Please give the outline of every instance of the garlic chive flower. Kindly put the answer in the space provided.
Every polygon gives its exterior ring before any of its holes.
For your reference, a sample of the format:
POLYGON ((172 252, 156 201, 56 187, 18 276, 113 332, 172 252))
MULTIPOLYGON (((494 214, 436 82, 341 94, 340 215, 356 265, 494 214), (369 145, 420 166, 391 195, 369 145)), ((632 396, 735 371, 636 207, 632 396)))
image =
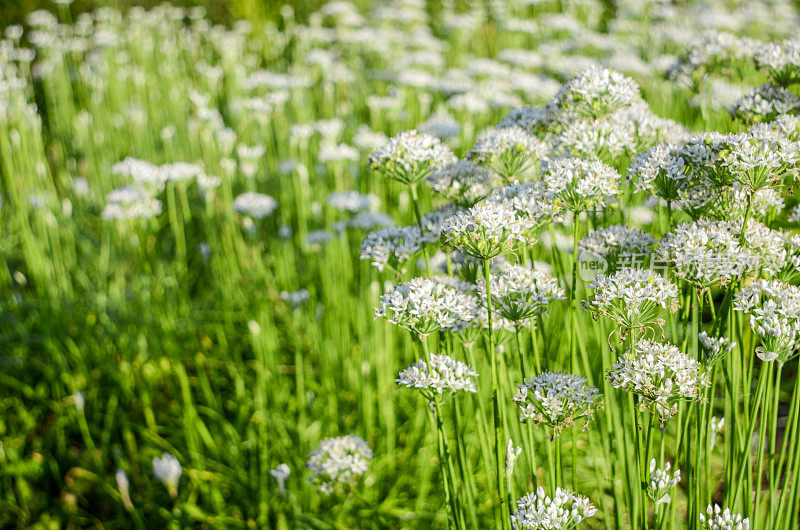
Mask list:
POLYGON ((536 243, 535 232, 539 224, 531 218, 518 216, 512 208, 502 203, 484 201, 466 210, 459 211, 445 221, 442 226, 442 236, 447 244, 464 253, 483 259, 488 259, 513 251, 517 245, 525 243, 536 243))
POLYGON ((424 336, 441 329, 454 329, 460 322, 471 319, 474 312, 470 298, 464 293, 442 282, 424 278, 414 278, 400 285, 383 295, 376 310, 376 317, 386 318, 390 323, 402 326, 417 335, 424 336))
POLYGON ((178 493, 178 486, 180 478, 182 474, 182 468, 180 463, 171 453, 164 452, 161 458, 153 458, 152 464, 154 477, 164 484, 172 498, 176 498, 178 493))
POLYGON ((606 264, 610 273, 618 270, 619 266, 625 264, 632 265, 638 263, 643 264, 655 243, 655 237, 639 229, 620 225, 612 225, 589 232, 578 244, 578 251, 580 259, 599 259, 606 264))
POLYGON ((282 463, 270 470, 270 474, 275 480, 278 486, 279 492, 283 495, 286 491, 286 486, 285 484, 291 473, 291 469, 289 467, 286 463, 282 463))
POLYGON ((701 219, 678 225, 660 240, 656 253, 659 259, 669 264, 674 270, 677 277, 702 289, 715 284, 727 285, 747 272, 755 269, 758 265, 758 258, 745 247, 740 246, 739 235, 741 228, 732 222, 707 219, 701 219))
POLYGON ((329 495, 342 490, 347 491, 355 486, 358 479, 368 470, 370 461, 373 457, 373 452, 366 441, 356 435, 348 435, 323 440, 315 450, 310 453, 306 462, 306 466, 311 473, 311 482, 317 486, 320 492, 329 495))
POLYGON ((636 82, 623 74, 593 65, 579 73, 560 88, 554 99, 556 103, 563 111, 577 114, 579 116, 597 119, 630 105, 640 100, 639 88, 636 82))
POLYGON ((573 529, 584 519, 594 516, 597 510, 587 497, 559 487, 552 498, 546 494, 544 488, 540 487, 536 491, 527 494, 516 501, 516 508, 511 516, 511 522, 514 530, 532 530, 573 529))
POLYGON ((698 334, 699 342, 704 352, 703 361, 704 365, 710 367, 715 366, 728 355, 737 344, 726 337, 713 337, 708 335, 704 330, 698 334))
POLYGON ((743 312, 750 317, 750 326, 761 340, 761 345, 755 350, 758 357, 765 362, 777 360, 783 364, 796 355, 798 347, 798 334, 800 334, 800 288, 784 283, 779 280, 767 280, 761 279, 744 286, 734 296, 734 310, 743 312))
POLYGON ((591 210, 598 206, 604 205, 606 201, 620 193, 619 184, 621 177, 617 171, 608 165, 598 161, 590 161, 572 158, 545 159, 542 163, 542 174, 541 179, 545 186, 546 190, 555 196, 554 202, 562 204, 564 208, 572 212, 581 212, 591 210))
POLYGON ((575 375, 562 372, 547 371, 523 381, 513 399, 520 409, 520 421, 524 423, 531 422, 536 425, 545 424, 553 429, 553 438, 557 437, 563 429, 572 425, 580 419, 584 420, 583 430, 587 429, 597 410, 602 406, 601 397, 597 388, 590 386, 585 378, 575 375))
POLYGON ((490 129, 482 133, 476 143, 468 154, 468 159, 477 165, 489 168, 503 180, 508 183, 514 180, 520 180, 525 173, 532 167, 545 152, 545 145, 536 137, 517 126, 490 129))
POLYGON ((235 211, 241 214, 247 215, 259 219, 270 216, 277 209, 278 205, 277 201, 269 195, 253 192, 245 192, 235 198, 232 206, 235 211))
POLYGON ((649 192, 667 201, 677 201, 680 197, 679 193, 691 184, 685 162, 681 155, 681 144, 659 144, 640 154, 632 159, 628 171, 628 179, 633 182, 637 191, 644 192, 649 192))
POLYGON ((702 527, 711 530, 749 530, 750 526, 749 518, 743 517, 739 514, 732 513, 729 508, 722 510, 719 505, 716 504, 707 506, 706 515, 700 513, 699 519, 702 524, 702 527))
POLYGON ((438 138, 420 133, 414 130, 409 130, 401 133, 391 138, 386 144, 369 154, 369 164, 370 168, 382 173, 388 177, 408 185, 416 184, 429 176, 433 171, 456 163, 457 159, 450 150, 438 138))
POLYGON ((107 220, 119 220, 142 219, 156 217, 162 213, 162 202, 153 197, 151 191, 138 185, 126 185, 109 192, 106 198, 106 204, 101 214, 102 219, 107 220))
POLYGON ((662 311, 666 309, 674 313, 678 308, 678 288, 674 283, 650 270, 625 267, 610 275, 601 274, 594 278, 588 288, 595 290, 592 299, 583 303, 585 308, 597 314, 610 318, 623 330, 627 330, 655 325, 663 325, 662 311))
MULTIPOLYGON (((556 278, 546 272, 532 269, 519 265, 510 264, 493 271, 490 277, 490 284, 493 308, 496 313, 517 325, 528 319, 540 314, 546 314, 549 306, 554 300, 565 300, 565 295, 556 278)), ((486 299, 486 289, 485 282, 478 282, 477 289, 482 299, 486 299)))
POLYGON ((515 467, 516 461, 522 451, 522 447, 515 447, 513 440, 509 438, 506 449, 505 468, 506 478, 509 479, 513 476, 513 472, 515 467))
POLYGON ((515 182, 495 191, 492 195, 487 198, 485 202, 500 204, 513 210, 516 215, 527 223, 533 223, 533 228, 537 229, 551 222, 560 221, 563 214, 563 206, 556 201, 557 196, 547 189, 541 181, 515 182))
POLYGON ((663 503, 668 503, 671 501, 670 492, 680 481, 681 477, 681 473, 680 469, 675 469, 674 473, 670 473, 671 467, 671 462, 666 462, 663 467, 657 467, 655 457, 649 463, 650 478, 647 493, 651 500, 657 505, 663 503))
POLYGON ((489 169, 479 166, 468 160, 461 160, 456 163, 434 171, 425 181, 434 191, 449 200, 466 207, 471 206, 489 196, 493 189, 497 178, 489 169))
POLYGON ((421 359, 400 372, 396 380, 397 384, 406 387, 419 390, 426 400, 433 402, 438 396, 445 399, 460 391, 476 393, 477 389, 475 379, 479 374, 466 364, 443 354, 439 355, 431 353, 427 362, 421 359))
POLYGON ((682 400, 702 401, 703 389, 710 386, 710 379, 699 362, 672 345, 645 340, 640 340, 636 345, 635 350, 626 352, 608 371, 607 378, 613 387, 634 393, 642 398, 639 407, 643 411, 648 411, 659 416, 661 425, 677 413, 678 402, 682 400))
POLYGON ((800 106, 800 97, 785 88, 768 83, 766 83, 746 93, 729 108, 729 112, 734 118, 749 124, 772 121, 780 114, 796 113, 800 106))
POLYGON ((353 189, 348 191, 335 192, 328 195, 327 200, 328 204, 340 211, 345 212, 356 213, 365 210, 370 210, 377 207, 381 201, 375 194, 361 194, 353 189))
POLYGON ((388 266, 392 268, 397 269, 421 249, 423 245, 435 241, 428 236, 422 237, 418 225, 400 227, 386 227, 369 233, 363 241, 360 250, 360 259, 370 261, 371 265, 382 271, 388 266))
POLYGON ((758 47, 753 54, 753 58, 756 65, 759 69, 766 70, 774 82, 784 87, 800 82, 800 40, 796 39, 791 39, 779 42, 770 42, 758 47))

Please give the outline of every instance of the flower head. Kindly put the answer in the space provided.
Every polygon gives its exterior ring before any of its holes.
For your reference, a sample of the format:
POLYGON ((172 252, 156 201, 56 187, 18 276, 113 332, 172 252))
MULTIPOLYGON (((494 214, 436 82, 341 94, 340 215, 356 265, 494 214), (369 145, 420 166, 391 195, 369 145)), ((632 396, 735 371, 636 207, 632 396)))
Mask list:
POLYGON ((587 309, 614 320, 618 326, 624 330, 648 326, 655 324, 661 325, 663 319, 659 316, 661 311, 668 308, 672 313, 678 310, 677 296, 679 291, 674 283, 650 270, 625 267, 610 275, 600 274, 590 283, 589 288, 594 289, 593 299, 583 304, 587 309))
POLYGON ((421 359, 400 372, 396 380, 399 385, 419 390, 426 399, 431 402, 438 396, 447 397, 459 391, 477 393, 477 388, 474 379, 478 376, 477 372, 464 363, 443 354, 439 355, 431 353, 427 362, 421 359))
POLYGON ((309 454, 306 464, 311 473, 311 481, 318 486, 319 491, 326 494, 331 494, 341 487, 352 488, 358 479, 368 470, 369 462, 373 456, 373 452, 366 441, 356 435, 347 435, 323 440, 316 449, 309 454))
POLYGON ((777 360, 782 364, 797 354, 798 336, 800 332, 800 288, 784 283, 779 280, 767 280, 761 279, 744 286, 734 296, 734 310, 746 313, 750 318, 750 326, 761 339, 761 346, 755 350, 760 359, 766 362, 777 360))
POLYGON ((650 477, 647 494, 656 505, 670 502, 670 491, 680 482, 681 474, 680 469, 675 469, 674 473, 670 473, 671 467, 670 462, 666 462, 663 467, 657 467, 655 457, 649 463, 650 477))
POLYGON ((702 390, 710 385, 710 379, 699 362, 672 345, 645 340, 640 340, 636 345, 635 350, 626 352, 611 368, 607 374, 607 378, 612 386, 638 395, 642 398, 640 408, 658 414, 662 423, 676 414, 678 401, 685 399, 699 401, 703 398, 702 390))
POLYGON ((520 408, 520 421, 547 425, 553 428, 553 437, 558 436, 563 429, 573 424, 580 419, 584 419, 584 428, 587 428, 597 409, 602 406, 601 397, 597 388, 590 386, 585 378, 568 373, 547 371, 523 381, 513 399, 520 408))
POLYGON ((574 212, 583 212, 605 204, 608 199, 620 193, 619 184, 621 177, 615 169, 599 161, 591 161, 572 158, 559 158, 542 161, 542 180, 547 191, 556 197, 555 201, 563 205, 565 209, 574 212))
POLYGON ((719 505, 716 504, 707 506, 706 515, 700 514, 699 519, 702 524, 710 530, 749 530, 750 526, 749 518, 743 518, 740 514, 731 513, 730 509, 726 508, 722 510, 719 505))
POLYGON ((511 516, 512 526, 516 529, 545 530, 558 529, 572 529, 586 518, 594 516, 597 510, 588 498, 566 489, 557 488, 553 497, 547 496, 543 488, 539 487, 536 492, 531 492, 516 501, 517 507, 511 516))
MULTIPOLYGON (((563 290, 555 278, 548 272, 535 270, 519 265, 508 264, 493 272, 490 278, 490 288, 494 310, 501 316, 518 325, 523 321, 540 314, 546 313, 549 305, 552 301, 566 298, 563 290)), ((486 295, 486 282, 477 284, 478 292, 485 301, 486 295)))
POLYGON ((385 144, 370 154, 369 159, 370 168, 378 171, 391 178, 406 184, 414 184, 421 181, 430 175, 435 170, 456 163, 457 159, 450 150, 436 137, 419 133, 413 129, 401 133, 393 137, 385 144))
POLYGON ((233 203, 233 209, 239 213, 248 215, 255 218, 260 219, 271 215, 277 209, 278 205, 277 201, 269 195, 253 192, 246 192, 236 197, 233 203))

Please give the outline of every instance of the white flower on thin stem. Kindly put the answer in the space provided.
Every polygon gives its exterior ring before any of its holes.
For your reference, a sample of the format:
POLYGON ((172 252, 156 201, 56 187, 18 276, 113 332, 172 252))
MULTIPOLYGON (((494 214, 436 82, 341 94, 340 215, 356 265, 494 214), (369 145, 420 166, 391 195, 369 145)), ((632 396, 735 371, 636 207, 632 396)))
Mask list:
POLYGON ((669 503, 671 499, 670 492, 680 481, 681 477, 680 469, 676 469, 674 473, 670 474, 671 466, 671 462, 666 462, 663 467, 658 468, 654 457, 649 463, 650 477, 648 491, 648 496, 653 500, 656 505, 663 503, 669 503))
POLYGON ((347 435, 323 440, 316 449, 309 454, 306 465, 311 473, 311 482, 317 485, 320 492, 329 495, 342 488, 346 490, 353 487, 359 478, 368 470, 370 461, 373 457, 373 452, 366 441, 356 435, 347 435))
POLYGON ((409 185, 419 183, 437 169, 456 163, 457 159, 450 150, 438 138, 420 133, 414 130, 409 130, 392 137, 386 144, 371 153, 369 159, 370 168, 380 172, 388 177, 409 185))
POLYGON ((284 496, 286 489, 285 484, 291 473, 289 466, 285 463, 282 463, 270 470, 270 474, 276 481, 280 494, 284 496))
POLYGON ((460 391, 476 393, 477 387, 474 379, 478 376, 477 372, 466 364, 443 354, 439 355, 431 353, 427 362, 421 359, 399 373, 395 383, 399 385, 418 390, 430 403, 438 397, 446 398, 460 391))
POLYGON ((699 519, 703 526, 711 530, 749 530, 750 526, 749 518, 745 518, 738 514, 733 513, 726 507, 723 511, 718 504, 707 506, 706 515, 700 513, 699 519))
POLYGON ((569 373, 547 371, 523 381, 513 399, 520 409, 520 421, 547 425, 553 428, 553 438, 559 435, 563 429, 570 426, 580 419, 584 419, 584 430, 588 427, 596 412, 602 405, 601 396, 597 388, 589 385, 587 379, 569 373))
POLYGON ((171 497, 177 497, 178 491, 178 486, 182 472, 182 468, 180 463, 171 453, 164 452, 161 458, 153 458, 152 463, 153 469, 153 473, 156 479, 162 482, 168 490, 171 497))
POLYGON ((556 529, 572 529, 585 519, 594 516, 598 511, 588 498, 566 489, 557 488, 552 498, 548 496, 543 488, 539 487, 535 492, 531 492, 516 501, 517 507, 511 516, 512 526, 516 529, 545 530, 556 529))
POLYGON ((744 286, 734 296, 734 310, 743 312, 750 317, 750 326, 761 339, 761 344, 755 352, 762 361, 767 362, 775 360, 784 363, 796 355, 800 333, 800 288, 777 280, 767 280, 761 279, 744 286))
POLYGON ((518 458, 522 451, 522 447, 515 447, 513 440, 509 438, 506 449, 505 469, 507 479, 510 479, 513 473, 517 458, 518 458))

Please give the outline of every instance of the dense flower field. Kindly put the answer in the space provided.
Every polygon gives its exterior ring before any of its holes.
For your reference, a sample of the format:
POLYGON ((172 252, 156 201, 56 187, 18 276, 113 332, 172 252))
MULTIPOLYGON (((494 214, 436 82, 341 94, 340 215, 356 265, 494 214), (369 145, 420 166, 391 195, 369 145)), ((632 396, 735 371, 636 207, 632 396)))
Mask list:
POLYGON ((800 523, 800 206, 795 192, 800 171, 800 40, 795 40, 800 14, 789 1, 387 0, 354 3, 332 0, 302 23, 286 5, 277 20, 214 25, 201 8, 154 7, 77 13, 67 0, 2 29, 0 44, 0 246, 5 267, 0 275, 2 363, 0 378, 0 527, 206 528, 795 529, 800 523))

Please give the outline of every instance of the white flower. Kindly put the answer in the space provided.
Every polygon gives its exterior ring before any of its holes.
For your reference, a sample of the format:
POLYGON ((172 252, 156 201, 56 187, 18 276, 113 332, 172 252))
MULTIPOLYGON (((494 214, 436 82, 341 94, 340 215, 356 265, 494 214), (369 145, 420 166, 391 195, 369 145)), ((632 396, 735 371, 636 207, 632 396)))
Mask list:
POLYGON ((516 501, 517 507, 511 516, 512 526, 516 529, 547 530, 556 529, 572 529, 586 518, 594 516, 597 510, 588 498, 566 489, 556 488, 553 498, 548 497, 543 488, 539 487, 536 492, 529 493, 516 501))
POLYGON ((285 494, 285 482, 289 477, 291 473, 289 466, 285 463, 282 463, 270 470, 270 474, 276 481, 281 495, 285 494))
MULTIPOLYGON (((559 285, 557 279, 547 272, 535 270, 519 265, 510 264, 495 270, 490 277, 490 286, 494 312, 518 325, 523 321, 540 314, 546 313, 551 301, 565 299, 564 291, 559 285)), ((479 282, 477 288, 482 299, 486 301, 486 287, 485 282, 479 282)))
POLYGON ((522 447, 515 447, 513 440, 509 438, 506 449, 505 468, 506 478, 510 479, 513 473, 517 458, 518 458, 522 451, 522 447))
POLYGON ((748 123, 756 123, 764 121, 770 121, 778 115, 796 112, 800 107, 800 97, 785 88, 766 83, 748 92, 729 108, 731 115, 748 123))
POLYGON ((160 201, 154 198, 149 190, 137 185, 126 185, 109 192, 106 198, 106 204, 100 216, 105 220, 110 220, 114 219, 121 220, 135 219, 139 218, 144 219, 159 216, 162 211, 162 205, 160 201))
POLYGON ((248 215, 260 219, 271 215, 277 209, 278 205, 277 201, 269 195, 252 192, 246 192, 236 197, 232 205, 233 209, 239 213, 248 215))
POLYGON ((640 98, 638 85, 632 79, 614 71, 593 65, 578 74, 560 88, 554 99, 562 109, 583 116, 598 118, 611 113, 621 108, 637 102, 640 98))
POLYGON ((671 462, 666 462, 662 468, 657 467, 655 457, 649 463, 650 477, 648 491, 648 496, 653 500, 656 505, 663 503, 669 503, 671 499, 670 492, 680 481, 681 475, 680 469, 676 469, 673 474, 670 474, 671 466, 671 462))
POLYGON ((706 515, 700 514, 699 519, 701 523, 706 523, 702 525, 710 530, 749 530, 750 526, 749 518, 744 518, 738 514, 731 513, 730 509, 725 508, 724 512, 719 505, 716 504, 707 506, 706 515))
POLYGON ((442 235, 448 244, 461 251, 479 258, 490 258, 513 251, 518 244, 535 242, 535 231, 538 227, 538 222, 528 217, 521 217, 508 205, 496 202, 484 201, 466 210, 460 211, 449 218, 442 224, 442 235))
POLYGON ((755 350, 759 358, 766 362, 777 360, 783 364, 797 353, 798 339, 800 332, 800 288, 784 283, 779 280, 767 280, 761 279, 744 286, 734 296, 734 310, 746 313, 750 318, 750 326, 761 339, 761 346, 755 350))
POLYGON ((520 178, 546 150, 544 144, 536 137, 517 126, 491 129, 483 132, 467 156, 469 160, 478 165, 490 168, 502 179, 507 182, 520 178))
POLYGON ((424 278, 415 278, 400 285, 383 295, 376 311, 376 318, 382 317, 394 324, 402 326, 416 334, 425 335, 440 329, 457 330, 461 323, 473 319, 475 311, 475 301, 464 293, 446 284, 447 282, 424 278))
POLYGON ((758 68, 767 70, 774 81, 780 85, 785 87, 800 81, 800 40, 794 39, 778 42, 767 43, 754 50, 753 58, 758 68))
POLYGON ((434 170, 456 163, 457 159, 447 147, 437 138, 412 130, 403 132, 389 140, 386 144, 374 151, 369 157, 369 167, 385 174, 386 176, 407 184, 415 184, 430 175, 434 170))
POLYGON ((599 161, 591 161, 572 158, 545 159, 542 163, 542 174, 541 178, 547 191, 556 196, 556 202, 563 204, 566 209, 575 212, 580 212, 590 210, 597 206, 605 204, 606 200, 620 193, 619 184, 621 177, 615 169, 599 161))
POLYGON ((678 291, 677 286, 668 280, 649 270, 624 267, 611 275, 600 274, 590 283, 589 288, 594 289, 593 299, 583 304, 586 308, 613 319, 620 328, 636 328, 662 322, 660 311, 668 308, 672 312, 677 311, 678 305, 677 299, 678 291))
POLYGON ((484 199, 492 192, 496 178, 488 169, 474 164, 468 160, 462 160, 456 163, 437 170, 426 178, 426 183, 435 191, 449 200, 465 206, 470 206, 484 199))
POLYGON ((163 483, 167 488, 170 494, 174 499, 177 495, 179 481, 182 474, 182 468, 180 463, 171 453, 164 452, 161 458, 153 458, 152 463, 154 477, 163 483))
POLYGON ((311 473, 311 481, 318 486, 319 491, 326 494, 331 494, 341 487, 352 488, 358 479, 368 470, 369 462, 373 457, 373 453, 366 441, 356 435, 347 435, 323 440, 317 448, 309 454, 306 464, 311 473))
POLYGON ((378 206, 381 201, 375 194, 361 194, 353 189, 349 191, 335 192, 328 195, 327 200, 328 204, 340 211, 345 212, 350 212, 355 213, 364 210, 370 210, 378 206))
POLYGON ((592 420, 597 409, 602 406, 601 397, 597 388, 590 386, 585 378, 568 373, 547 371, 523 381, 513 399, 520 408, 520 421, 547 425, 553 428, 553 437, 558 436, 563 429, 570 426, 580 419, 584 418, 584 429, 588 428, 588 424, 592 420))
POLYGON ((726 356, 735 347, 736 343, 725 337, 711 337, 704 330, 698 334, 699 343, 705 351, 704 362, 705 366, 714 366, 726 356))
POLYGON ((659 415, 661 424, 677 413, 677 402, 683 399, 698 401, 703 400, 703 388, 710 386, 710 379, 699 362, 672 345, 645 340, 637 342, 635 351, 629 351, 613 365, 607 374, 607 378, 612 386, 642 396, 640 408, 659 415))
POLYGON ((655 238, 642 230, 621 225, 612 225, 610 226, 592 231, 579 242, 578 247, 579 256, 583 256, 595 258, 602 258, 611 270, 616 270, 619 264, 624 263, 644 262, 644 260, 649 254, 655 242, 655 238))
POLYGON ((396 380, 397 384, 409 388, 418 389, 427 400, 432 402, 438 396, 447 397, 459 391, 477 393, 477 388, 474 379, 479 374, 466 364, 443 354, 439 355, 431 353, 427 362, 421 359, 400 372, 396 380))
POLYGON ((363 241, 360 250, 360 259, 369 260, 371 264, 381 271, 388 265, 397 266, 405 262, 421 249, 423 244, 435 241, 427 236, 423 238, 420 233, 418 226, 412 225, 403 227, 387 227, 369 233, 363 241))

